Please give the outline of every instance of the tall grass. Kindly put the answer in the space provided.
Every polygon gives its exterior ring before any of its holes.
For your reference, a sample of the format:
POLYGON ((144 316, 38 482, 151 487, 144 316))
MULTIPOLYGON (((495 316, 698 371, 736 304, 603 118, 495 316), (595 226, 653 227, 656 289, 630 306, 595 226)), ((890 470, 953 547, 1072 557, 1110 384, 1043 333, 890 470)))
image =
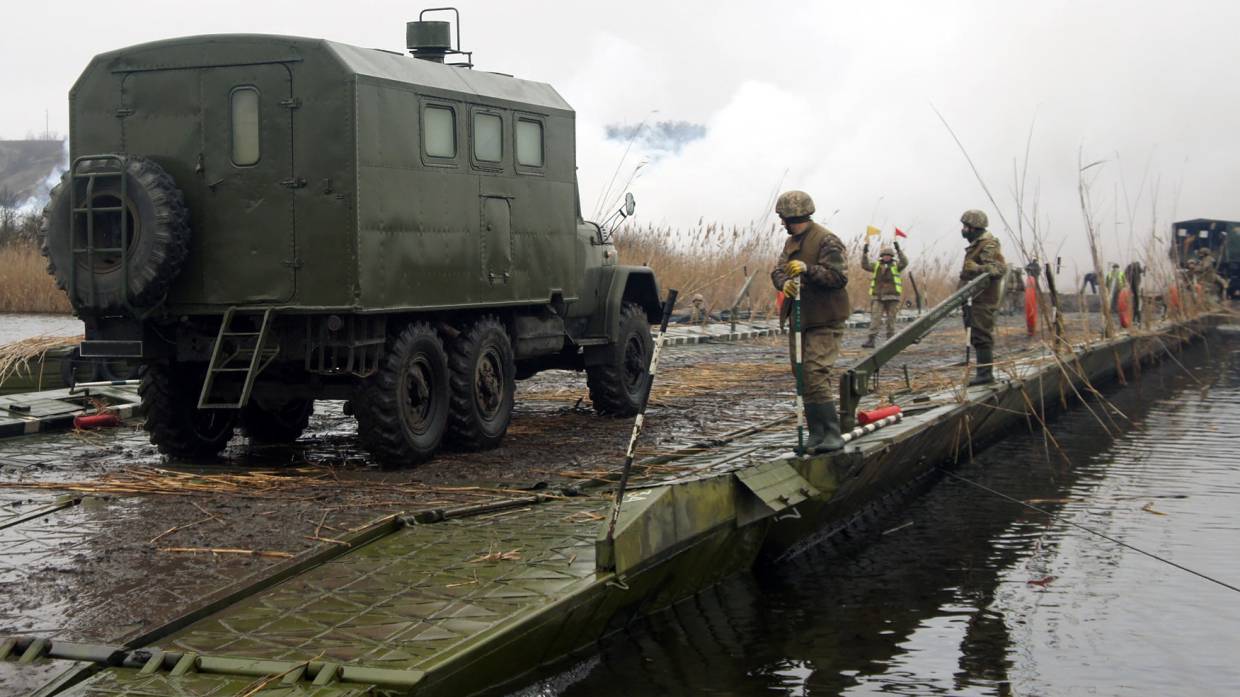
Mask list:
POLYGON ((23 312, 68 313, 71 309, 66 294, 57 288, 53 279, 47 272, 46 260, 42 256, 36 244, 29 241, 17 240, 0 246, 0 312, 23 312))
MULTIPOLYGON (((760 315, 774 312, 776 294, 769 277, 786 239, 785 231, 776 224, 764 229, 700 222, 697 226, 679 229, 652 226, 619 228, 614 237, 621 264, 648 266, 654 270, 662 289, 675 288, 680 291, 679 307, 687 306, 695 294, 702 294, 709 310, 716 313, 731 307, 748 274, 756 274, 748 295, 753 310, 760 315)), ((905 272, 905 300, 912 303, 915 296, 907 275, 912 272, 922 296, 923 307, 928 307, 942 300, 956 289, 960 259, 942 257, 910 258, 910 266, 905 272)), ((862 270, 860 264, 862 240, 858 238, 846 242, 849 280, 848 289, 850 304, 854 309, 868 310, 870 274, 862 270)), ((743 301, 741 309, 751 306, 743 301)))

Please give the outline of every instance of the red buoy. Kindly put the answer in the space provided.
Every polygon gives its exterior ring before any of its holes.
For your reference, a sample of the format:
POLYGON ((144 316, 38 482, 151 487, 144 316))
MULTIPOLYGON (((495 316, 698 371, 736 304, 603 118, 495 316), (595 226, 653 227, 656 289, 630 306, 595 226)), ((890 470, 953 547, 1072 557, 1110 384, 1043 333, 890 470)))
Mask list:
POLYGON ((1119 293, 1117 303, 1117 313, 1119 317, 1121 328, 1130 328, 1132 317, 1131 303, 1131 291, 1127 288, 1123 288, 1119 293))
POLYGON ((1037 307, 1037 295, 1035 283, 1030 282, 1026 284, 1025 295, 1025 315, 1028 335, 1032 336, 1036 333, 1038 308, 1037 307))
POLYGON ((107 412, 91 415, 79 414, 74 417, 73 424, 75 429, 90 429, 115 427, 121 425, 122 421, 118 415, 112 412, 107 412))
POLYGON ((860 425, 866 425, 903 412, 900 406, 893 405, 868 411, 857 411, 857 423, 860 425))

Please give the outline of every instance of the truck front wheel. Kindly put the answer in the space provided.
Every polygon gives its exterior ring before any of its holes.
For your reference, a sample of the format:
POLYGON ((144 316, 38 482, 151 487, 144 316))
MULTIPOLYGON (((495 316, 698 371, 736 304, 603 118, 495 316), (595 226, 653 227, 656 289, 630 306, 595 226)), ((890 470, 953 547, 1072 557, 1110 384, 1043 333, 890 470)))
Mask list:
POLYGON ((434 329, 426 321, 409 324, 398 336, 389 340, 376 373, 367 379, 353 403, 361 442, 379 462, 388 466, 420 463, 429 459, 441 445, 448 419, 449 369, 443 343, 434 329))
POLYGON ((617 340, 608 350, 603 362, 587 367, 587 381, 591 400, 597 413, 618 416, 631 416, 636 414, 641 407, 641 401, 649 379, 648 369, 653 348, 653 341, 645 312, 640 306, 634 303, 625 303, 621 312, 617 340))
POLYGON ((189 366, 166 362, 157 362, 149 365, 141 380, 139 392, 141 400, 140 412, 145 418, 144 429, 149 432, 150 441, 163 453, 172 457, 187 458, 213 457, 219 454, 233 436, 237 415, 236 411, 224 409, 201 409, 197 407, 204 371, 189 366))
POLYGON ((484 450, 498 447, 511 421, 515 389, 515 360, 511 341, 503 325, 494 316, 486 316, 471 325, 452 342, 449 354, 451 377, 451 404, 448 436, 452 444, 464 450, 484 450))

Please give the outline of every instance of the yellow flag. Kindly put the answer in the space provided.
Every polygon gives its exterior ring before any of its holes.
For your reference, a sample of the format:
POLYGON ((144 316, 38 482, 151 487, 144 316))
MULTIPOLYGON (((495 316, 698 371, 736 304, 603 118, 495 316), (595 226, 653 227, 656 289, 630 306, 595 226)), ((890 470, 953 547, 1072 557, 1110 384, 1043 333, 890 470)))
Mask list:
POLYGON ((877 236, 881 234, 881 230, 879 228, 872 226, 867 226, 866 233, 867 237, 872 236, 877 236))

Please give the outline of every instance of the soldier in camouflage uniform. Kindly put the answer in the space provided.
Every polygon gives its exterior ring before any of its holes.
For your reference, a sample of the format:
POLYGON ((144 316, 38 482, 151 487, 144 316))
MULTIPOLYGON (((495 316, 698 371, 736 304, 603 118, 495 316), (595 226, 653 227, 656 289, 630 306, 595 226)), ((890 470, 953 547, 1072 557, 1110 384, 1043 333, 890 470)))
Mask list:
POLYGON ((880 320, 885 322, 886 336, 889 340, 894 335, 894 326, 902 295, 902 282, 901 273, 908 265, 908 259, 899 247, 899 242, 894 242, 894 248, 885 246, 880 249, 878 264, 869 261, 868 254, 868 241, 863 247, 861 266, 864 271, 872 273, 870 284, 871 305, 869 335, 862 347, 871 349, 875 346, 880 320))
POLYGON ((989 275, 991 280, 986 289, 973 299, 972 306, 964 321, 972 327, 971 344, 977 353, 977 364, 976 377, 970 381, 970 385, 993 383, 993 336, 996 310, 999 303, 1000 281, 1007 272, 1007 267, 1001 252, 999 241, 987 231, 988 219, 985 213, 971 208, 961 216, 962 236, 969 242, 960 276, 961 285, 983 274, 989 275))
POLYGON ((1223 300, 1227 284, 1217 273, 1217 265, 1209 249, 1202 247, 1197 250, 1198 264, 1196 272, 1196 279, 1200 285, 1203 298, 1207 300, 1223 300))
POLYGON ((844 444, 840 434, 840 425, 831 383, 831 369, 838 355, 845 321, 851 311, 846 290, 847 278, 844 244, 834 234, 811 219, 816 207, 809 195, 801 191, 787 191, 777 199, 776 211, 789 235, 771 278, 775 288, 782 291, 788 299, 781 308, 781 318, 787 318, 791 312, 796 290, 794 279, 800 279, 803 370, 802 382, 805 414, 810 433, 805 449, 812 454, 840 450, 844 444))

